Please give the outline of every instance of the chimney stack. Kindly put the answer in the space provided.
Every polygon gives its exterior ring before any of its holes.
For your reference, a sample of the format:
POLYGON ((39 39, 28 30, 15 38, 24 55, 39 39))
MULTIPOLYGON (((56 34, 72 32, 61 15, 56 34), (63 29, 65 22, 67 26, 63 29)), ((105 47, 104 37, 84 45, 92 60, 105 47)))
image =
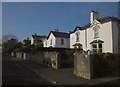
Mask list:
POLYGON ((94 20, 99 18, 99 13, 96 11, 91 10, 93 11, 90 13, 90 22, 91 24, 94 20))
POLYGON ((58 32, 60 31, 57 29, 53 29, 53 31, 58 32))

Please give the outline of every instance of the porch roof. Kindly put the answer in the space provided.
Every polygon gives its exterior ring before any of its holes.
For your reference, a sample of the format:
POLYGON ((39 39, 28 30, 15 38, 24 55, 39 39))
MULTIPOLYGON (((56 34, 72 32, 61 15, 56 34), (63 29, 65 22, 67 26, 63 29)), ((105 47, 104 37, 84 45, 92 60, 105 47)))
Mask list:
POLYGON ((104 41, 100 40, 94 40, 89 44, 96 43, 104 43, 104 41))

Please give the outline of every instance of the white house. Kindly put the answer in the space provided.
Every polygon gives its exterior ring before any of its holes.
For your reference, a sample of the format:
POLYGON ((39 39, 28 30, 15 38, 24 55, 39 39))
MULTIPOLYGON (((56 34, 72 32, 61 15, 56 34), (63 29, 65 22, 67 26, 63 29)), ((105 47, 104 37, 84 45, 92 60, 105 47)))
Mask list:
POLYGON ((31 38, 31 45, 39 45, 40 41, 42 43, 48 38, 46 36, 42 36, 35 34, 36 35, 32 35, 31 38))
POLYGON ((90 23, 89 23, 82 27, 79 27, 77 26, 74 31, 70 33, 70 48, 81 48, 85 51, 89 50, 93 52, 105 52, 116 53, 120 52, 120 19, 119 19, 115 17, 110 17, 108 16, 101 19, 98 18, 99 14, 97 12, 93 11, 92 11, 90 15, 90 23))
POLYGON ((50 31, 49 35, 48 36, 46 41, 44 41, 44 47, 49 47, 62 48, 70 48, 70 38, 69 33, 61 32, 60 33, 57 29, 57 32, 55 29, 54 31, 50 31))

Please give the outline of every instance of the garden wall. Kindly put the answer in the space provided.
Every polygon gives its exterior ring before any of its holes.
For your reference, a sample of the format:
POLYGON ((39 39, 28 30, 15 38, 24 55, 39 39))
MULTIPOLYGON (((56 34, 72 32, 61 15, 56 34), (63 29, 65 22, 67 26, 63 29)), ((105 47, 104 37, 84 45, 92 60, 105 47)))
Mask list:
POLYGON ((92 79, 93 77, 93 71, 92 66, 93 68, 92 62, 92 58, 85 52, 81 50, 77 50, 74 54, 74 74, 83 78, 88 79, 92 79))
MULTIPOLYGON (((23 58, 34 62, 40 63, 51 67, 52 67, 56 69, 68 67, 72 67, 73 65, 73 56, 74 50, 73 49, 59 48, 42 48, 38 49, 39 48, 35 49, 33 49, 35 50, 26 54, 28 55, 25 55, 25 58, 23 58)), ((24 57, 24 55, 22 56, 24 57)))
POLYGON ((84 78, 89 79, 100 77, 108 75, 112 75, 117 76, 120 74, 117 72, 120 72, 120 54, 112 54, 108 53, 96 54, 88 54, 88 53, 83 51, 77 50, 74 54, 74 74, 76 75, 84 78))
POLYGON ((33 62, 34 62, 46 65, 52 67, 56 69, 60 68, 60 60, 59 53, 57 52, 38 52, 34 54, 30 53, 27 54, 27 59, 33 62))
POLYGON ((21 52, 16 52, 16 56, 17 58, 21 58, 22 60, 23 56, 23 53, 21 52))

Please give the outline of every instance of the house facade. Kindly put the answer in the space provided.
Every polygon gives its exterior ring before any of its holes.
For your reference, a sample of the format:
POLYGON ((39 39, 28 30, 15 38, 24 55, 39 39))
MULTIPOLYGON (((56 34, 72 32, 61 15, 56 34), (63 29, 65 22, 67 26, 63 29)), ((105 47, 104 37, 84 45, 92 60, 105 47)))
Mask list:
POLYGON ((50 32, 47 38, 44 42, 44 47, 48 47, 61 48, 70 48, 70 44, 69 41, 70 43, 70 38, 69 33, 61 32, 54 30, 55 31, 50 31, 50 32))
POLYGON ((99 14, 97 12, 93 11, 92 11, 90 15, 90 23, 89 23, 86 25, 82 27, 79 27, 77 26, 74 31, 70 33, 70 48, 81 48, 85 51, 89 50, 93 52, 94 53, 98 52, 102 52, 103 54, 103 52, 118 53, 120 50, 120 44, 119 46, 120 42, 119 40, 120 36, 120 20, 118 18, 112 17, 105 17, 101 19, 99 19, 99 14))
POLYGON ((46 36, 42 36, 35 34, 31 36, 31 45, 39 45, 43 46, 43 42, 48 38, 46 36))

